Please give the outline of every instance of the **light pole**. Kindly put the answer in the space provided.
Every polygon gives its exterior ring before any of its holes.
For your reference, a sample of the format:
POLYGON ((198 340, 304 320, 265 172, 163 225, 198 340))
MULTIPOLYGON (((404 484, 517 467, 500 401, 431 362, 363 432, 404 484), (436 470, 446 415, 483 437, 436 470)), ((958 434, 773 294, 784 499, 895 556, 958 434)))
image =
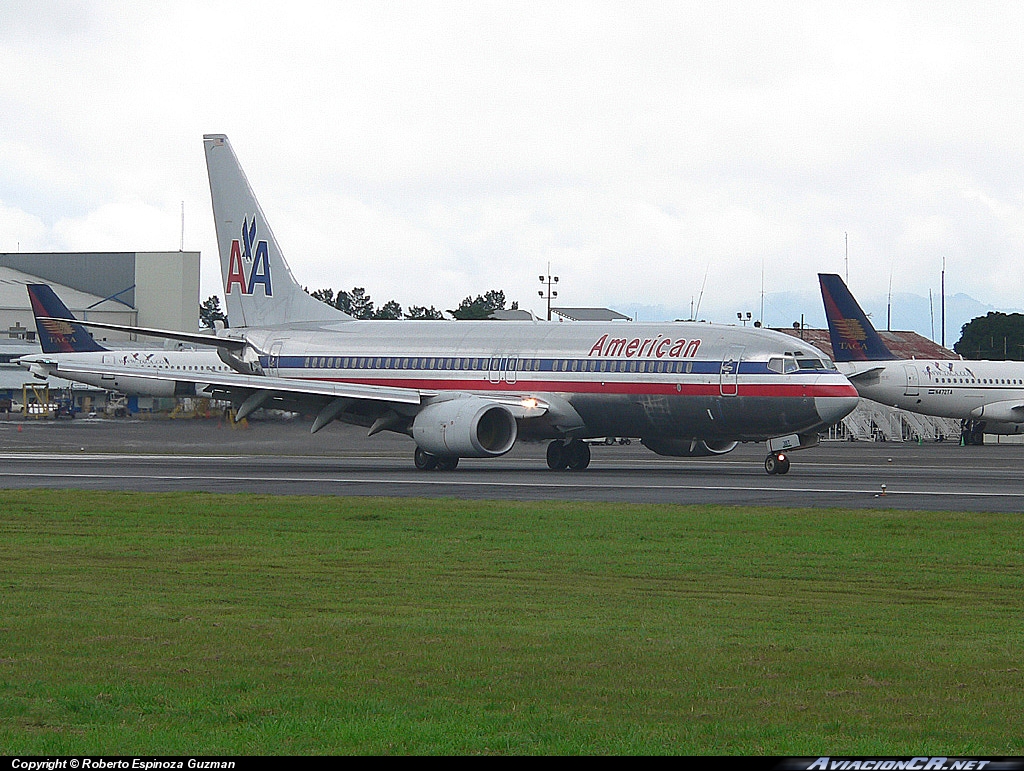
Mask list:
POLYGON ((746 323, 751 320, 752 316, 752 312, 746 312, 745 317, 743 312, 737 312, 737 318, 742 321, 744 327, 746 323))
POLYGON ((548 274, 539 276, 540 282, 546 286, 546 290, 540 290, 539 294, 541 298, 546 299, 547 303, 547 320, 551 321, 551 299, 556 298, 558 292, 552 290, 552 285, 559 281, 559 277, 550 275, 550 262, 548 265, 548 274))

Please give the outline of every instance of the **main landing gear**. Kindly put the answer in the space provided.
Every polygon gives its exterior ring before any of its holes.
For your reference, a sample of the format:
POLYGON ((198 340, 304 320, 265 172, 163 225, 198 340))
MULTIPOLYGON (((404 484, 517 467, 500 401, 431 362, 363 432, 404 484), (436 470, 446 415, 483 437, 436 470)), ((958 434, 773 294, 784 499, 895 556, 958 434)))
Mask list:
POLYGON ((568 469, 575 471, 583 470, 589 466, 591 455, 589 445, 582 441, 575 439, 566 443, 560 440, 554 440, 548 445, 546 457, 549 469, 556 471, 568 469))
POLYGON ((766 472, 771 475, 780 474, 778 475, 786 474, 790 469, 790 461, 787 455, 782 452, 773 452, 767 456, 764 464, 766 472))
POLYGON ((961 420, 961 437, 960 442, 961 446, 983 446, 986 423, 985 421, 971 420, 961 420))
POLYGON ((459 461, 459 456, 448 456, 434 455, 423 450, 417 447, 414 453, 414 464, 417 469, 425 471, 435 470, 444 471, 451 471, 457 468, 459 461))

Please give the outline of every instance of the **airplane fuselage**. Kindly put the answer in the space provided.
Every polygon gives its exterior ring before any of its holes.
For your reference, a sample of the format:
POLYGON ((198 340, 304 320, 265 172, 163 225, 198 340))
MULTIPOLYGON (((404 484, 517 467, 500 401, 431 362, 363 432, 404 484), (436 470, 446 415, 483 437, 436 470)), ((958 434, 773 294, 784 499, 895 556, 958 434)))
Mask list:
POLYGON ((521 422, 522 435, 540 438, 564 435, 567 431, 577 438, 615 436, 732 441, 759 441, 789 434, 811 432, 840 420, 856 404, 856 392, 823 353, 787 335, 738 327, 700 323, 547 323, 515 322, 343 321, 305 330, 247 330, 245 337, 258 352, 259 369, 266 375, 296 379, 416 389, 428 400, 445 398, 447 394, 540 398, 550 405, 549 419, 521 422))
POLYGON ((232 371, 220 359, 215 350, 145 350, 113 350, 90 352, 46 353, 21 357, 20 363, 40 379, 52 376, 80 382, 98 388, 134 395, 158 397, 192 396, 197 394, 196 384, 190 380, 198 372, 222 373, 232 371), (146 372, 157 370, 162 372, 188 374, 188 381, 162 380, 145 377, 135 377, 124 372, 124 368, 137 369, 146 372), (80 368, 89 366, 118 368, 107 374, 68 371, 70 367, 80 368))
POLYGON ((886 405, 926 415, 964 420, 985 420, 987 433, 1024 433, 1024 363, 1011 361, 938 360, 913 360, 839 362, 836 368, 850 377, 861 396, 886 405))

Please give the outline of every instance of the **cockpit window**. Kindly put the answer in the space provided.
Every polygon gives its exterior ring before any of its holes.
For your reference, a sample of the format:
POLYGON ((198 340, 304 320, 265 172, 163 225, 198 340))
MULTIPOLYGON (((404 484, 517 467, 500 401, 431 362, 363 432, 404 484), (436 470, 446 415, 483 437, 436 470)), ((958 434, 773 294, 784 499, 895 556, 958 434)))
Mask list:
POLYGON ((786 374, 798 371, 809 371, 822 370, 835 371, 836 367, 831 360, 814 358, 804 356, 797 358, 787 357, 774 357, 769 359, 767 367, 771 371, 786 374))
POLYGON ((781 373, 788 373, 796 371, 798 366, 796 361, 789 357, 784 358, 780 357, 773 357, 769 359, 767 366, 770 371, 781 373))
POLYGON ((799 369, 804 370, 823 370, 836 371, 835 364, 828 358, 821 359, 813 358, 798 358, 799 369))

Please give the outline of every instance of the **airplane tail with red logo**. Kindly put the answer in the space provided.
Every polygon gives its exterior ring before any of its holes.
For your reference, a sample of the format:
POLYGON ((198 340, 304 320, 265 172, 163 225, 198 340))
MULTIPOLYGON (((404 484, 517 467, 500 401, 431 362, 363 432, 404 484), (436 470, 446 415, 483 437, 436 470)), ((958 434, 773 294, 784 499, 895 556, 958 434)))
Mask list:
POLYGON ((819 274, 819 280, 833 351, 833 358, 835 362, 893 360, 897 358, 887 347, 839 275, 833 274, 819 274))
POLYGON ((48 284, 26 284, 36 324, 39 342, 43 353, 92 352, 109 350, 94 340, 91 334, 79 322, 48 284))
POLYGON ((225 135, 204 135, 204 141, 228 320, 231 327, 272 327, 313 322, 332 322, 352 319, 347 314, 310 296, 294 278, 248 181, 225 135))

